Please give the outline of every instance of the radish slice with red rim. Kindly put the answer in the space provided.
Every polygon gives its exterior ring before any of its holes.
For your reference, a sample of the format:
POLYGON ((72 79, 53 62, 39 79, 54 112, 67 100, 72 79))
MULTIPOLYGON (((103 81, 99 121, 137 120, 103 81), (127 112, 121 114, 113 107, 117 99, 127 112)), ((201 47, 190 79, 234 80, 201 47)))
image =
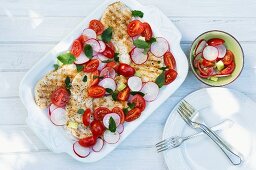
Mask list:
POLYGON ((89 39, 85 42, 85 44, 91 45, 92 49, 96 52, 99 52, 101 49, 100 43, 95 39, 93 38, 89 39))
POLYGON ((222 44, 223 45, 219 45, 215 47, 218 49, 218 55, 219 53, 218 58, 224 58, 224 57, 226 54, 226 47, 222 44))
POLYGON ((131 91, 140 91, 142 87, 142 82, 141 78, 140 78, 136 76, 132 76, 134 77, 130 77, 128 80, 128 85, 131 91))
POLYGON ((50 119, 52 123, 58 126, 61 126, 65 124, 66 122, 66 113, 65 109, 61 108, 57 108, 51 112, 51 114, 50 119))
POLYGON ((103 123, 106 128, 109 128, 109 121, 111 117, 113 118, 116 124, 117 127, 120 123, 120 116, 118 114, 114 113, 109 113, 105 115, 103 119, 103 123))
POLYGON ((98 138, 96 143, 92 148, 92 149, 94 152, 98 152, 101 151, 102 147, 103 149, 104 143, 103 139, 99 138, 98 138))
POLYGON ((104 139, 104 141, 105 141, 109 144, 114 144, 118 142, 120 138, 120 134, 118 132, 114 132, 114 133, 109 130, 106 130, 103 135, 104 139))
POLYGON ((105 68, 101 70, 100 74, 101 78, 102 76, 106 78, 110 78, 114 79, 116 75, 116 74, 115 70, 111 67, 105 67, 105 68))
POLYGON ((145 94, 144 99, 149 102, 152 101, 154 101, 157 97, 159 93, 159 88, 157 84, 153 82, 148 82, 142 87, 141 92, 145 94))
POLYGON ((90 152, 91 152, 90 148, 81 146, 78 142, 77 140, 73 145, 73 150, 75 154, 81 158, 87 158, 85 157, 89 156, 90 152))
POLYGON ((205 47, 207 46, 207 42, 206 41, 202 39, 202 40, 199 41, 195 49, 195 55, 196 55, 202 52, 205 47))
MULTIPOLYGON (((105 67, 107 63, 101 62, 99 62, 99 65, 97 69, 100 71, 105 68, 105 67)), ((95 56, 91 59, 96 59, 100 61, 101 61, 98 56, 101 54, 99 54, 95 56)))
POLYGON ((216 47, 212 46, 206 46, 203 51, 203 56, 206 60, 211 61, 212 61, 216 60, 219 54, 218 49, 216 47))
POLYGON ((97 36, 95 31, 89 28, 85 28, 87 29, 84 29, 82 35, 86 36, 88 39, 92 38, 96 39, 97 36))
POLYGON ((110 59, 101 54, 98 54, 97 56, 100 61, 105 61, 110 59))
POLYGON ((152 43, 151 46, 151 52, 157 57, 162 57, 169 49, 169 44, 167 40, 165 38, 161 37, 157 37, 156 40, 156 42, 152 43))
POLYGON ((144 54, 144 49, 136 48, 135 47, 131 53, 131 58, 134 63, 139 65, 144 63, 146 62, 148 58, 148 54, 144 54))
POLYGON ((98 41, 100 45, 100 49, 101 48, 99 52, 103 52, 106 48, 106 44, 102 41, 100 40, 98 41))
POLYGON ((114 80, 115 79, 109 78, 105 78, 103 79, 99 82, 99 86, 101 86, 105 88, 106 90, 107 88, 112 90, 113 91, 117 90, 116 89, 116 84, 114 80))
POLYGON ((121 124, 117 127, 116 131, 120 134, 124 131, 124 126, 125 125, 121 124))
POLYGON ((49 116, 51 116, 51 113, 57 108, 59 107, 53 104, 50 104, 48 111, 49 116))
POLYGON ((199 63, 202 58, 202 52, 198 54, 194 57, 193 64, 196 69, 198 66, 198 61, 199 63))
POLYGON ((73 63, 78 64, 83 64, 89 61, 89 58, 85 56, 86 55, 82 52, 76 59, 77 60, 73 63))

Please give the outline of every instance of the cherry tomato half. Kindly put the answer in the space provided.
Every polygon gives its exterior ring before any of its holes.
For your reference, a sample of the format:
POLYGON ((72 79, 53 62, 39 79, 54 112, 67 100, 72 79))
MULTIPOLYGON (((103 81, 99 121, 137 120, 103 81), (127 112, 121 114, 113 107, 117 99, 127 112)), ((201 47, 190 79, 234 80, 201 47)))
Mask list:
POLYGON ((69 101, 70 97, 69 92, 65 89, 67 88, 61 87, 57 89, 51 94, 51 100, 52 104, 53 104, 59 107, 64 107, 69 101))
POLYGON ((110 58, 110 59, 114 57, 115 53, 109 46, 108 47, 107 45, 105 49, 102 53, 105 57, 110 58))
POLYGON ((226 75, 230 74, 234 71, 235 67, 235 63, 233 62, 225 68, 220 72, 222 75, 226 75))
POLYGON ((199 61, 198 66, 199 67, 197 67, 202 76, 210 76, 213 72, 214 71, 213 67, 202 67, 201 63, 199 61))
POLYGON ((135 108, 138 108, 142 111, 145 109, 146 105, 145 99, 139 94, 135 94, 137 95, 134 95, 131 101, 131 103, 134 103, 135 104, 135 108))
POLYGON ((82 118, 82 119, 84 126, 89 126, 90 125, 90 121, 91 111, 89 108, 85 110, 83 115, 82 118))
POLYGON ((89 40, 88 39, 85 35, 80 35, 78 38, 78 39, 80 42, 83 48, 85 41, 89 40))
POLYGON ((174 57, 170 51, 169 51, 165 53, 164 56, 164 62, 167 67, 171 69, 176 69, 176 61, 174 57))
POLYGON ((110 111, 108 108, 104 107, 100 107, 96 109, 95 108, 94 114, 94 118, 97 120, 102 121, 105 115, 111 112, 110 111))
POLYGON ((151 27, 147 22, 145 22, 142 24, 144 28, 144 30, 141 34, 144 38, 145 36, 145 40, 148 41, 152 38, 152 33, 153 35, 151 27))
POLYGON ((102 34, 104 30, 104 26, 99 20, 93 19, 95 20, 91 20, 89 24, 89 28, 94 30, 98 36, 99 35, 102 34))
POLYGON ((209 45, 212 46, 217 46, 225 43, 226 42, 222 39, 218 38, 214 38, 207 41, 208 46, 209 45))
POLYGON ((102 135, 104 133, 105 129, 105 128, 101 121, 97 120, 95 120, 91 122, 90 129, 93 135, 93 136, 97 136, 98 137, 102 135))
POLYGON ((140 117, 141 113, 141 110, 139 108, 135 108, 131 110, 127 113, 127 114, 125 118, 125 121, 130 122, 140 117))
POLYGON ((114 107, 112 110, 112 112, 118 114, 120 117, 120 123, 123 124, 125 120, 125 116, 123 110, 122 109, 118 107, 114 107))
POLYGON ((227 51, 223 59, 222 60, 224 64, 224 65, 228 65, 232 63, 234 59, 234 53, 233 55, 232 51, 228 50, 227 51))
POLYGON ((171 83, 175 80, 177 76, 177 72, 175 70, 171 69, 170 69, 166 71, 165 72, 165 85, 167 85, 171 83))
POLYGON ((85 65, 83 69, 84 72, 92 72, 96 71, 99 65, 99 61, 97 59, 93 59, 91 60, 85 64, 85 65))
POLYGON ((130 91, 129 87, 126 87, 126 88, 119 92, 117 96, 117 99, 120 101, 127 101, 129 97, 130 93, 129 95, 130 91))
POLYGON ((90 87, 93 86, 97 85, 99 82, 99 77, 100 73, 99 70, 97 70, 93 72, 90 74, 90 80, 89 85, 90 87))
POLYGON ((105 44, 110 48, 115 52, 115 50, 116 50, 114 45, 111 41, 105 44))
POLYGON ((135 69, 129 65, 124 63, 120 63, 118 69, 118 73, 126 77, 130 77, 134 75, 135 73, 135 69))
POLYGON ((130 22, 127 27, 127 31, 128 35, 132 37, 140 35, 144 30, 144 28, 142 22, 138 20, 134 20, 130 22))
POLYGON ((96 86, 92 86, 88 88, 88 95, 93 98, 99 98, 104 96, 106 92, 105 88, 101 87, 102 86, 94 85, 96 86))
POLYGON ((211 67, 215 65, 214 62, 209 61, 205 59, 202 60, 202 65, 206 67, 211 67))
POLYGON ((79 40, 75 40, 72 45, 70 52, 72 54, 76 57, 77 57, 81 54, 82 50, 82 45, 80 41, 79 40))
POLYGON ((112 61, 108 63, 107 63, 106 67, 110 67, 114 69, 116 72, 118 70, 118 66, 119 66, 117 62, 112 61))
POLYGON ((92 146, 96 143, 97 139, 97 136, 90 136, 85 138, 79 139, 78 143, 82 146, 84 147, 88 147, 92 146))

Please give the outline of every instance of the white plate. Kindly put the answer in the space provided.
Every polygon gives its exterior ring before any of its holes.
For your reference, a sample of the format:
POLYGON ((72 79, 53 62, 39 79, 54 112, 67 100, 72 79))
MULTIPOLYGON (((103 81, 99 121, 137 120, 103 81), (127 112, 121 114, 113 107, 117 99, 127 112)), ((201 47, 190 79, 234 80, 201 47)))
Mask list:
POLYGON ((152 114, 157 107, 158 107, 169 97, 176 91, 186 78, 188 70, 188 66, 187 59, 180 46, 181 34, 169 19, 157 8, 150 6, 144 6, 135 1, 126 0, 122 0, 126 5, 132 9, 137 9, 144 12, 144 20, 148 22, 152 27, 156 36, 163 36, 170 42, 171 50, 176 58, 178 77, 174 82, 161 90, 157 100, 147 105, 147 107, 140 118, 135 121, 126 124, 124 132, 122 133, 120 141, 116 144, 106 144, 101 152, 96 153, 92 153, 86 158, 80 158, 73 153, 72 146, 74 139, 71 138, 62 127, 57 127, 52 124, 47 116, 47 110, 42 110, 38 108, 34 101, 34 87, 37 81, 43 77, 48 72, 53 69, 53 65, 56 61, 56 56, 60 53, 68 49, 73 41, 75 39, 81 34, 84 28, 88 27, 89 21, 96 18, 100 18, 103 12, 110 3, 116 2, 113 0, 107 0, 84 20, 81 23, 74 31, 63 40, 53 49, 47 54, 36 64, 28 72, 25 76, 20 85, 20 97, 28 111, 28 115, 27 122, 29 126, 51 151, 58 153, 64 152, 67 153, 77 160, 84 162, 94 162, 100 160, 115 148, 148 117, 152 114))
MULTIPOLYGON (((218 147, 218 146, 205 135, 199 137, 185 142, 183 145, 178 148, 166 151, 164 154, 165 160, 167 165, 170 170, 255 170, 256 168, 256 122, 255 124, 256 116, 255 111, 256 103, 242 93, 231 89, 221 88, 208 88, 199 90, 190 94, 184 98, 187 101, 200 111, 200 115, 205 121, 207 125, 212 126, 226 119, 232 120, 234 124, 232 127, 225 129, 219 133, 222 137, 242 154, 245 161, 240 166, 233 166, 226 156, 218 147)), ((195 132, 196 131, 187 126, 176 111, 178 104, 171 113, 166 123, 163 134, 163 138, 175 135, 185 136, 195 132)))

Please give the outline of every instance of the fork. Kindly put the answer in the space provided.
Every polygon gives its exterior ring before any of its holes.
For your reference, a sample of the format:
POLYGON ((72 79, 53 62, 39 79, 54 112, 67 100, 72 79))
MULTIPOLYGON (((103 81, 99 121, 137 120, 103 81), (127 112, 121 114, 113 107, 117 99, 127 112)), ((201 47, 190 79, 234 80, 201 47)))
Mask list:
MULTIPOLYGON (((163 140, 159 142, 155 145, 157 149, 158 152, 161 152, 166 150, 175 148, 179 146, 185 141, 189 139, 194 138, 203 134, 203 132, 199 132, 185 137, 177 136, 173 136, 163 140)), ((233 125, 233 122, 230 120, 226 120, 222 122, 211 128, 212 130, 217 132, 233 125)))
POLYGON ((199 120, 199 112, 192 106, 187 102, 184 99, 179 106, 177 110, 180 115, 185 122, 191 127, 195 129, 200 129, 206 134, 216 143, 229 159, 233 165, 237 165, 241 164, 242 160, 242 157, 239 152, 238 152, 232 147, 226 144, 223 139, 222 139, 214 132, 199 120))

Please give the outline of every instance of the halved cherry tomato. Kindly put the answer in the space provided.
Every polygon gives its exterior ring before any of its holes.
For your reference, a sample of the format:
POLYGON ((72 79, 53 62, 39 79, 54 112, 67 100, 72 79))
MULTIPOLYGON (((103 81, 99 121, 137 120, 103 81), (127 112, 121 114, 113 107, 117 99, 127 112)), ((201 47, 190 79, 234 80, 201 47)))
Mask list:
POLYGON ((115 54, 115 52, 108 46, 107 45, 105 49, 102 53, 103 55, 108 58, 113 58, 115 54))
POLYGON ((94 122, 93 120, 90 126, 90 129, 93 135, 93 136, 97 136, 97 137, 101 136, 104 132, 105 128, 102 122, 98 120, 94 120, 94 122))
POLYGON ((91 60, 85 64, 85 65, 83 69, 84 72, 92 72, 96 71, 99 65, 99 61, 97 59, 93 59, 91 60))
POLYGON ((85 138, 79 139, 78 143, 82 146, 84 147, 88 147, 93 146, 96 142, 98 137, 96 136, 90 136, 85 138))
POLYGON ((208 46, 209 45, 212 46, 217 46, 225 43, 226 42, 222 39, 218 38, 214 38, 207 41, 208 46))
POLYGON ((123 124, 125 120, 125 116, 123 110, 122 109, 118 107, 114 107, 112 110, 113 113, 117 113, 120 117, 120 123, 123 124))
POLYGON ((225 55, 223 59, 222 60, 224 64, 224 65, 228 65, 232 63, 234 59, 234 54, 231 52, 233 51, 227 50, 225 55))
POLYGON ((91 20, 89 24, 89 28, 94 30, 98 36, 99 35, 102 34, 104 30, 104 26, 99 20, 93 19, 95 20, 91 20))
POLYGON ((163 84, 167 85, 174 81, 175 80, 177 76, 177 72, 175 70, 171 69, 170 69, 166 71, 165 72, 165 83, 163 84))
POLYGON ((170 51, 167 51, 164 55, 164 61, 165 65, 171 69, 176 69, 176 61, 174 57, 170 51))
POLYGON ((108 108, 104 107, 100 107, 96 109, 95 108, 94 114, 94 118, 97 120, 102 121, 105 115, 111 112, 110 111, 108 108))
POLYGON ((78 39, 80 42, 82 46, 83 48, 83 46, 86 40, 87 42, 88 38, 86 36, 82 35, 81 34, 78 38, 78 39))
POLYGON ((95 70, 97 71, 92 72, 90 76, 91 76, 90 79, 89 86, 93 86, 98 84, 99 82, 99 78, 100 74, 99 70, 95 70))
POLYGON ((146 105, 145 99, 139 94, 135 94, 137 95, 134 95, 131 101, 131 103, 134 103, 135 104, 135 108, 138 108, 142 111, 145 109, 146 105))
POLYGON ((67 88, 61 87, 57 89, 51 94, 51 100, 52 104, 53 104, 59 107, 64 107, 69 101, 70 97, 69 92, 65 89, 67 88))
POLYGON ((198 65, 197 69, 198 68, 200 73, 204 76, 210 76, 213 72, 214 71, 213 67, 202 67, 201 63, 199 61, 198 65))
POLYGON ((235 63, 233 62, 225 68, 220 72, 222 75, 226 75, 230 74, 234 71, 235 67, 235 63))
POLYGON ((116 50, 114 45, 111 41, 105 44, 110 48, 115 52, 115 50, 116 50))
POLYGON ((142 22, 138 20, 134 20, 130 22, 127 27, 127 31, 128 35, 132 37, 140 35, 144 30, 144 28, 142 22))
POLYGON ((108 63, 107 63, 106 67, 110 67, 114 69, 116 72, 118 70, 118 66, 119 66, 117 62, 112 61, 108 63))
POLYGON ((205 59, 203 59, 202 64, 203 66, 207 67, 211 67, 215 65, 215 63, 207 60, 205 59))
POLYGON ((135 73, 135 69, 129 65, 124 63, 120 63, 118 69, 118 73, 126 77, 130 77, 134 75, 135 73))
POLYGON ((151 27, 147 22, 145 22, 142 24, 144 28, 144 30, 141 34, 144 38, 145 36, 145 40, 148 41, 152 38, 152 33, 153 35, 151 27))
POLYGON ((70 52, 72 54, 76 57, 77 57, 81 54, 82 50, 82 45, 80 41, 79 40, 75 40, 72 45, 70 52))
POLYGON ((104 88, 100 86, 96 85, 97 86, 92 86, 88 88, 88 95, 93 98, 99 98, 104 96, 106 92, 105 88, 104 88))
POLYGON ((82 118, 82 119, 84 126, 89 126, 90 125, 90 121, 91 111, 89 108, 85 110, 83 115, 82 118))
POLYGON ((126 87, 126 88, 119 92, 117 96, 117 99, 120 101, 127 101, 128 100, 130 91, 129 87, 126 87))
POLYGON ((140 117, 142 111, 138 108, 135 108, 129 111, 128 112, 125 118, 125 121, 130 122, 140 117))

